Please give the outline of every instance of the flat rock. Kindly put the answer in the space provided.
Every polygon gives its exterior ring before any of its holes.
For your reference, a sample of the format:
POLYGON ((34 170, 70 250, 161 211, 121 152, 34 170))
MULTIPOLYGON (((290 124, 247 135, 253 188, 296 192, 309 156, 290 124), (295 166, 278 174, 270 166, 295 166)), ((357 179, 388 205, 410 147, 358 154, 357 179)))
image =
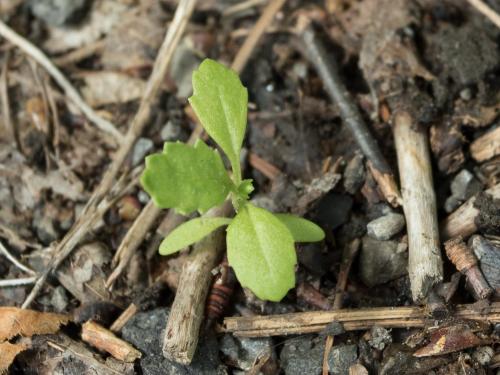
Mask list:
POLYGON ((342 345, 334 346, 331 351, 328 359, 329 369, 330 369, 329 373, 336 375, 349 375, 349 367, 355 363, 357 359, 358 355, 357 350, 357 346, 353 344, 349 345, 342 345))
POLYGON ((280 356, 282 367, 286 375, 321 374, 322 368, 322 361, 325 344, 324 338, 318 339, 313 339, 307 336, 303 336, 286 342, 280 356))
POLYGON ((401 214, 395 213, 391 213, 380 217, 374 220, 367 224, 367 234, 371 237, 378 240, 388 240, 403 229, 405 225, 405 217, 401 214))
POLYGON ((388 282, 394 280, 407 274, 408 258, 408 253, 405 246, 401 246, 400 242, 394 241, 382 241, 374 239, 366 235, 362 240, 362 246, 359 263, 360 275, 363 282, 370 287, 388 282))
POLYGON ((274 355, 271 338, 242 338, 236 337, 230 334, 225 334, 220 341, 220 351, 226 356, 230 362, 235 364, 235 366, 242 370, 246 371, 250 370, 259 358, 268 355, 271 357, 274 355))
POLYGON ((129 342, 142 352, 143 356, 140 360, 139 365, 144 375, 227 375, 226 367, 222 365, 218 357, 218 346, 215 337, 209 337, 201 338, 192 363, 188 366, 178 364, 163 357, 162 350, 162 343, 166 322, 168 318, 169 309, 165 308, 161 308, 153 310, 138 313, 125 325, 122 331, 122 335, 123 339, 129 342))

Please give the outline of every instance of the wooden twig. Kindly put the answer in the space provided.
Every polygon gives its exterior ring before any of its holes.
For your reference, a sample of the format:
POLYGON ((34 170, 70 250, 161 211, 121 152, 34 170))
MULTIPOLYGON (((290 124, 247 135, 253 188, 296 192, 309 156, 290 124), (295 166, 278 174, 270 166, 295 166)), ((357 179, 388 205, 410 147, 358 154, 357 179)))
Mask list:
POLYGON ((132 362, 141 357, 141 352, 136 349, 129 343, 117 337, 114 333, 107 329, 92 321, 89 321, 82 325, 82 340, 95 347, 110 354, 115 358, 121 361, 128 362, 132 362))
MULTIPOLYGON (((232 317, 224 319, 223 332, 230 332, 237 336, 246 337, 261 337, 313 333, 321 332, 330 322, 337 321, 341 323, 346 331, 370 329, 374 325, 390 328, 424 327, 428 324, 433 324, 434 320, 429 315, 425 308, 413 306, 414 307, 388 307, 357 309, 345 309, 334 311, 323 311, 248 317, 232 317)), ((452 317, 459 319, 467 319, 494 324, 500 322, 500 303, 493 303, 485 314, 481 313, 472 305, 457 305, 452 317)))
POLYGON ((27 285, 35 283, 36 279, 36 277, 29 277, 27 278, 22 278, 10 279, 0 280, 0 288, 5 287, 14 287, 27 285))
POLYGON ((117 333, 121 331, 121 330, 130 319, 137 313, 138 309, 137 305, 133 303, 131 303, 113 323, 110 327, 110 331, 117 333))
POLYGON ((346 125, 350 130, 356 142, 365 156, 369 161, 368 165, 384 196, 391 205, 396 206, 401 204, 401 196, 395 181, 394 175, 380 150, 376 141, 362 117, 350 94, 345 87, 340 77, 339 70, 337 65, 328 52, 328 48, 317 34, 312 24, 308 24, 300 34, 302 41, 302 46, 309 61, 314 66, 322 80, 324 86, 332 100, 339 108, 341 116, 346 125))
POLYGON ((278 177, 282 173, 277 167, 265 160, 260 157, 256 154, 252 152, 249 153, 248 161, 250 165, 272 181, 278 177))
POLYGON ((181 0, 178 6, 171 24, 162 43, 138 110, 126 135, 109 168, 84 209, 80 217, 56 248, 57 260, 53 260, 37 281, 33 289, 23 304, 23 308, 29 306, 40 290, 47 277, 71 252, 89 230, 95 220, 102 217, 109 206, 109 200, 105 199, 112 187, 119 172, 135 142, 148 122, 156 98, 162 84, 173 55, 195 6, 197 0, 181 0))
POLYGON ((347 285, 348 278, 350 270, 355 258, 358 253, 361 243, 360 239, 356 238, 347 245, 343 252, 341 264, 337 282, 335 290, 335 295, 333 303, 333 309, 336 310, 342 308, 344 295, 347 285))
POLYGON ((61 67, 76 63, 82 60, 95 54, 103 49, 106 43, 104 39, 101 39, 94 42, 85 45, 66 54, 57 57, 53 59, 54 64, 61 67))
POLYGON ((246 0, 227 7, 222 13, 223 18, 224 17, 228 17, 238 13, 242 12, 251 8, 257 6, 264 4, 268 1, 266 0, 246 0))
MULTIPOLYGON (((441 222, 440 229, 440 233, 443 240, 445 240, 459 236, 465 239, 477 231, 476 219, 480 213, 478 209, 473 206, 476 200, 476 195, 468 200, 441 222)), ((495 199, 500 199, 500 183, 487 190, 484 192, 495 199)))
POLYGON ((445 246, 446 253, 451 262, 456 266, 457 270, 466 276, 468 282, 472 289, 474 297, 477 299, 484 299, 489 297, 493 292, 493 290, 485 279, 478 265, 477 259, 472 250, 466 245, 461 237, 456 237, 445 242, 444 246, 445 246))
POLYGON ((471 143, 470 148, 471 155, 477 162, 482 162, 500 154, 500 126, 494 129, 489 131, 480 137, 475 140, 471 143))
MULTIPOLYGON (((176 362, 186 364, 191 363, 197 346, 200 327, 203 319, 206 298, 211 284, 212 276, 211 271, 220 261, 224 247, 224 229, 219 229, 196 244, 183 266, 179 282, 178 291, 172 305, 164 336, 163 347, 163 353, 165 357, 176 362)), ((206 215, 210 217, 219 216, 227 216, 232 209, 228 200, 222 207, 210 210, 206 215)))
POLYGON ((3 125, 7 140, 11 141, 15 140, 19 149, 19 144, 15 129, 12 122, 12 118, 10 112, 10 107, 8 91, 8 70, 9 54, 6 52, 0 76, 0 96, 2 112, 2 117, 3 125))
POLYGON ((498 27, 500 28, 500 15, 499 15, 491 8, 481 0, 468 0, 471 5, 484 15, 493 23, 498 27))
POLYGON ((9 27, 4 22, 0 21, 0 35, 10 42, 18 47, 31 57, 46 70, 63 90, 69 99, 81 110, 84 115, 100 129, 112 135, 120 143, 124 140, 122 135, 113 124, 99 116, 82 98, 78 92, 62 73, 40 49, 24 38, 9 27))
POLYGON ((152 200, 150 200, 135 220, 132 226, 127 232, 113 258, 112 264, 115 268, 106 281, 106 288, 111 288, 114 283, 124 270, 129 263, 138 248, 154 223, 161 214, 161 209, 157 208, 152 200))
POLYGON ((282 8, 286 0, 271 0, 262 13, 259 19, 253 28, 236 55, 231 66, 232 69, 239 73, 242 72, 256 46, 260 41, 265 31, 269 27, 278 11, 282 8))
POLYGON ((413 299, 420 302, 424 300, 435 284, 441 281, 443 276, 442 262, 439 245, 439 236, 436 206, 436 201, 432 177, 432 170, 429 149, 428 135, 425 129, 414 129, 418 127, 407 112, 402 111, 395 114, 393 127, 403 196, 403 205, 407 226, 409 253, 409 260, 408 269, 413 299))
POLYGON ((26 266, 14 257, 7 249, 3 244, 4 243, 0 242, 0 253, 1 253, 18 268, 32 276, 36 276, 36 272, 34 271, 30 268, 26 266))

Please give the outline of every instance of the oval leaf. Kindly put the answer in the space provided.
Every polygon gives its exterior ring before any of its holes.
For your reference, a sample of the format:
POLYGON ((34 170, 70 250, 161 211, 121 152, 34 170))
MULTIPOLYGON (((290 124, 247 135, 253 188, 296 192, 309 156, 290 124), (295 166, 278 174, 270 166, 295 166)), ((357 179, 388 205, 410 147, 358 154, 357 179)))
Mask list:
POLYGON ((231 223, 231 219, 227 218, 196 218, 182 224, 176 228, 164 239, 160 245, 159 252, 162 255, 169 255, 185 248, 194 243, 199 241, 212 232, 222 226, 228 225, 231 223))
POLYGON ((288 214, 274 214, 283 224, 285 224, 291 233, 296 243, 297 242, 315 242, 323 240, 325 236, 325 234, 321 227, 314 223, 310 221, 300 217, 294 215, 288 214))
POLYGON ((295 284, 295 266, 297 261, 293 238, 287 227, 271 213, 263 209, 254 206, 250 204, 246 204, 232 221, 227 230, 227 252, 229 264, 232 266, 241 285, 247 287, 261 299, 275 301, 280 301, 295 284))
POLYGON ((224 166, 221 157, 217 151, 207 146, 203 141, 200 140, 193 146, 182 143, 165 143, 163 153, 151 155, 146 158, 146 168, 141 178, 141 183, 145 190, 152 198, 155 204, 161 208, 175 208, 180 214, 188 214, 196 210, 202 213, 213 207, 221 204, 234 186, 224 166))
POLYGON ((236 72, 211 59, 205 59, 193 74, 193 95, 188 99, 203 126, 207 132, 217 143, 227 155, 238 182, 241 177, 240 166, 240 152, 246 128, 248 96, 247 90, 242 84, 236 72))

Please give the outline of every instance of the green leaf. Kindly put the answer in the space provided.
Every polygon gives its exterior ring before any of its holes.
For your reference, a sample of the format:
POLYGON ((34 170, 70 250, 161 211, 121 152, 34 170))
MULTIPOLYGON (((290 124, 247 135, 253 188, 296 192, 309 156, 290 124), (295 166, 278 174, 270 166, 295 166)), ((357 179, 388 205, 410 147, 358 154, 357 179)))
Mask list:
POLYGON ((226 198, 229 192, 235 187, 225 169, 219 153, 209 147, 199 139, 194 146, 187 145, 183 143, 165 143, 163 153, 151 155, 146 158, 146 168, 141 178, 141 184, 159 208, 175 208, 180 214, 188 214, 194 211, 204 212, 213 207, 221 204, 226 198))
POLYGON ((294 215, 288 214, 274 214, 289 230, 294 238, 295 242, 315 242, 323 240, 325 236, 325 234, 321 227, 310 221, 300 217, 294 215))
POLYGON ((242 84, 236 72, 211 59, 205 59, 193 74, 193 95, 188 99, 203 126, 207 132, 218 144, 226 154, 231 163, 236 182, 239 183, 241 179, 240 162, 240 152, 246 128, 248 95, 247 90, 242 84))
POLYGON ((220 217, 216 218, 196 218, 182 224, 176 228, 164 239, 160 245, 159 252, 162 255, 169 255, 183 249, 192 244, 200 240, 215 230, 222 226, 229 225, 232 220, 228 218, 223 218, 220 217))
POLYGON ((295 266, 297 261, 293 237, 285 225, 271 213, 263 209, 254 206, 250 204, 246 204, 232 221, 227 230, 227 252, 229 264, 232 266, 241 285, 247 287, 261 299, 276 301, 280 301, 295 284, 295 266))

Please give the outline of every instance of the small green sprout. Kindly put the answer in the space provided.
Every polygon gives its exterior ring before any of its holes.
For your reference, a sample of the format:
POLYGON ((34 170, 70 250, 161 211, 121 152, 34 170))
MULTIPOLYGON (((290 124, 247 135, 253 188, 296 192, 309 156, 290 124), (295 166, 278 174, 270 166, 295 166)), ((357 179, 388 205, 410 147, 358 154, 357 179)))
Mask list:
POLYGON ((196 211, 203 213, 230 198, 237 215, 232 219, 221 217, 201 217, 193 219, 177 227, 162 241, 159 251, 161 255, 170 255, 193 244, 220 227, 227 226, 227 250, 228 260, 242 286, 247 287, 263 300, 280 301, 295 284, 295 266, 297 261, 294 243, 321 241, 324 237, 324 231, 312 222, 290 214, 275 214, 249 203, 249 195, 254 189, 251 180, 242 180, 240 164, 240 154, 246 128, 248 95, 237 74, 216 61, 205 59, 193 74, 193 93, 189 101, 204 128, 225 153, 231 165, 232 175, 226 171, 220 154, 200 140, 193 146, 178 142, 166 142, 162 153, 151 155, 146 158, 146 167, 140 182, 159 208, 174 208, 177 212, 186 215, 196 211))

